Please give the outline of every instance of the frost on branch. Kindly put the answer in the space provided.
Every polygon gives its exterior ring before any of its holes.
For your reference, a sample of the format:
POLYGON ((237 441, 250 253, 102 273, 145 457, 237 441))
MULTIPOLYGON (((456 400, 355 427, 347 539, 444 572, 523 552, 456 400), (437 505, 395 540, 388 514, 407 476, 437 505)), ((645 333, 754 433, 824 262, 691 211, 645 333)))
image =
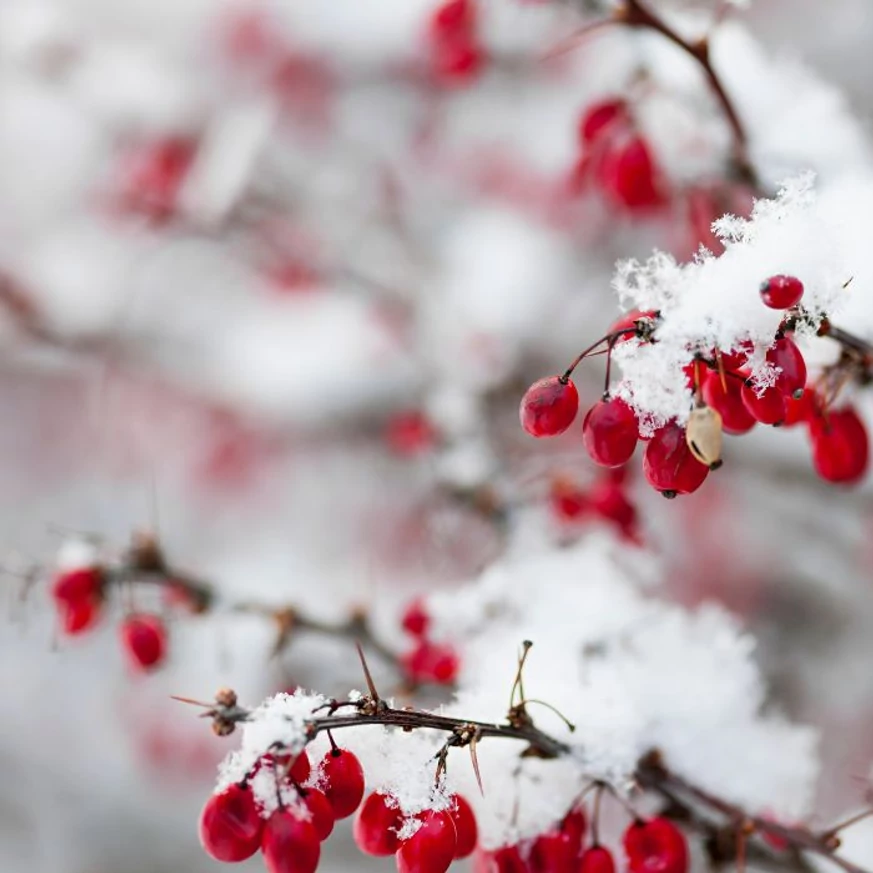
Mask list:
MULTIPOLYGON (((339 724, 334 738, 361 759, 369 790, 391 795, 404 816, 446 807, 455 793, 468 798, 476 811, 481 846, 488 849, 531 838, 559 822, 593 779, 607 782, 624 793, 634 785, 639 761, 649 750, 659 749, 672 772, 754 815, 764 811, 794 821, 806 813, 817 771, 816 734, 766 711, 765 690, 753 658, 754 643, 723 610, 711 605, 691 613, 643 592, 606 545, 589 538, 570 550, 526 552, 506 559, 459 592, 431 597, 427 603, 437 634, 450 637, 462 652, 464 665, 455 699, 440 712, 457 720, 508 726, 507 711, 520 639, 536 642, 524 669, 523 693, 536 727, 560 746, 557 757, 519 757, 525 745, 485 733, 475 747, 485 793, 480 796, 467 748, 450 749, 444 780, 434 783, 435 758, 446 741, 446 731, 420 726, 411 733, 387 724, 339 724), (556 707, 576 727, 573 732, 557 714, 534 700, 556 707)), ((307 738, 307 718, 320 718, 328 728, 332 717, 312 713, 325 702, 320 696, 300 694, 276 696, 254 711, 243 727, 242 747, 224 763, 219 789, 246 778, 262 755, 280 750, 298 753, 307 738)), ((263 766, 251 784, 258 801, 268 812, 276 808, 275 784, 263 766)), ((314 762, 329 748, 322 731, 310 742, 309 757, 314 762)))
POLYGON ((761 305, 760 283, 769 276, 785 273, 801 278, 804 288, 803 306, 806 316, 796 329, 798 339, 811 339, 823 315, 837 314, 853 288, 843 286, 852 277, 851 262, 843 243, 842 223, 821 209, 813 187, 814 178, 809 173, 787 182, 774 200, 757 200, 749 220, 727 215, 713 225, 726 250, 718 258, 702 248, 695 260, 681 265, 669 255, 659 252, 643 263, 633 260, 620 263, 613 283, 625 308, 660 311, 654 344, 635 339, 617 345, 613 356, 624 374, 619 393, 635 408, 644 434, 651 434, 657 427, 674 418, 684 424, 692 407, 692 391, 685 370, 696 354, 710 355, 716 349, 724 353, 738 350, 745 341, 755 344, 750 363, 753 381, 760 387, 772 385, 777 374, 763 359, 785 314, 761 305))

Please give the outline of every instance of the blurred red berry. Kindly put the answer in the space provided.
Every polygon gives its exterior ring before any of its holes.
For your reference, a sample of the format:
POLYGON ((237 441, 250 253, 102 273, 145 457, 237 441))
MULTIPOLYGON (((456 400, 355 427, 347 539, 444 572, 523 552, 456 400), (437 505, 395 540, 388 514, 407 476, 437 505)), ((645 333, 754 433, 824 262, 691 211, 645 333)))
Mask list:
POLYGON ((159 616, 148 614, 133 614, 124 619, 120 627, 120 635, 123 647, 132 666, 139 670, 149 670, 159 665, 165 659, 167 648, 167 632, 163 621, 159 616))

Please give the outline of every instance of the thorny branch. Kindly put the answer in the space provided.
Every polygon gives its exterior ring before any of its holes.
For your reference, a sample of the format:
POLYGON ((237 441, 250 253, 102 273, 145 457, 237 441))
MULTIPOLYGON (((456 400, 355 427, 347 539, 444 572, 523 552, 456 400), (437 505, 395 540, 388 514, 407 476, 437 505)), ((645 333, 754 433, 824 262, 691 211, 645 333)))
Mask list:
MULTIPOLYGON (((734 860, 741 853, 757 862, 782 869, 806 869, 804 854, 810 854, 826 858, 848 873, 870 873, 863 868, 837 855, 841 842, 837 833, 863 816, 857 816, 833 827, 815 830, 802 825, 789 825, 746 812, 743 808, 703 789, 670 770, 659 751, 653 750, 639 760, 635 773, 635 785, 661 797, 665 802, 664 814, 703 834, 713 863, 734 860), (773 841, 772 847, 762 841, 766 837, 773 841)), ((304 727, 307 743, 325 731, 372 725, 395 727, 404 732, 420 729, 443 731, 450 736, 438 755, 438 772, 444 771, 448 748, 472 747, 483 738, 499 738, 523 742, 522 756, 553 760, 572 753, 570 745, 535 726, 523 703, 511 706, 506 721, 498 723, 456 718, 413 708, 398 709, 389 705, 369 682, 370 692, 367 696, 342 702, 334 700, 319 709, 327 709, 328 715, 318 715, 317 710, 304 727)), ((212 719, 214 732, 222 736, 232 733, 238 724, 249 721, 253 711, 240 706, 233 691, 223 688, 202 716, 212 719)))

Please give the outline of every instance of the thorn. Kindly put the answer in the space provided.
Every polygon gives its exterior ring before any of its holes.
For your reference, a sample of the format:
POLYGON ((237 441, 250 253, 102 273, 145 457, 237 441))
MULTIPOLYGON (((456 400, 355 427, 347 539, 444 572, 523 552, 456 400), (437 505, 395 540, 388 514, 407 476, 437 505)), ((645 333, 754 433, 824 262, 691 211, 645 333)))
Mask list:
POLYGON ((215 704, 213 703, 208 703, 181 696, 174 695, 170 695, 170 699, 187 704, 210 709, 214 708, 215 704))
POLYGON ((355 645, 362 667, 370 696, 373 700, 377 702, 381 699, 374 683, 360 642, 356 640, 355 645))
POLYGON ((478 760, 477 749, 478 736, 474 736, 470 743, 470 747, 471 761, 476 779, 481 794, 484 798, 484 789, 478 760))
POLYGON ((530 698, 525 698, 518 702, 518 707, 523 707, 531 703, 541 705, 547 708, 556 714, 566 725, 571 732, 575 732, 576 726, 553 705, 543 700, 530 698))

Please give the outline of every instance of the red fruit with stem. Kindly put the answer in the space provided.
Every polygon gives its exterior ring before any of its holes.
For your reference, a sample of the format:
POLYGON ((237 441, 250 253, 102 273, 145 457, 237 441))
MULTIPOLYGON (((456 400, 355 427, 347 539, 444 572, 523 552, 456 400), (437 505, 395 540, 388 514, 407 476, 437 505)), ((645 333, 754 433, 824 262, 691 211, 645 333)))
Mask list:
POLYGON ((518 846, 510 845, 493 850, 477 853, 474 866, 474 873, 529 873, 528 866, 524 859, 518 846))
POLYGON ((643 459, 643 472, 650 485, 667 497, 674 497, 679 494, 687 494, 697 490, 706 478, 709 468, 695 459, 687 445, 685 430, 675 422, 670 422, 655 432, 651 440, 647 444, 643 459))
POLYGON ((618 205, 633 211, 650 209, 662 205, 666 200, 660 189, 659 175, 649 147, 642 137, 634 136, 624 144, 607 153, 599 169, 599 181, 605 193, 618 205))
POLYGON ((260 848, 264 824, 256 805, 253 794, 249 788, 234 784, 224 791, 209 798, 202 811, 199 824, 200 841, 205 851, 216 860, 226 862, 238 862, 249 858, 260 848))
POLYGON ((568 429, 577 415, 579 403, 578 393, 575 385, 571 380, 556 376, 550 376, 535 382, 527 391, 521 400, 519 412, 522 426, 531 435, 538 438, 559 435, 568 429))
POLYGON ((131 664, 135 669, 147 671, 159 665, 165 659, 167 648, 167 634, 165 624, 159 616, 148 614, 132 614, 123 621, 120 627, 120 635, 123 647, 131 664))
POLYGON ((804 359, 800 350, 789 335, 785 335, 776 339, 775 343, 767 352, 766 359, 770 364, 780 369, 776 379, 776 387, 784 394, 798 398, 805 387, 807 371, 804 359))
POLYGON ((660 816, 644 822, 638 821, 631 824, 625 832, 623 842, 630 873, 688 873, 688 853, 686 839, 679 829, 670 821, 660 816))
POLYGON ((407 607, 403 614, 401 623, 404 630, 411 635, 417 637, 423 637, 427 634, 430 623, 430 617, 425 607, 424 602, 420 599, 416 597, 407 607))
POLYGON ((59 603, 71 603, 75 601, 99 599, 103 581, 103 573, 98 567, 85 567, 60 573, 55 577, 52 587, 52 597, 59 603))
POLYGON ((369 795, 363 802, 354 823, 353 832, 354 839, 359 849, 368 855, 385 856, 396 854, 399 844, 397 833, 402 825, 402 817, 398 805, 392 805, 392 800, 386 795, 377 792, 369 795))
POLYGON ((618 122, 628 120, 627 104, 621 99, 609 99, 595 103, 588 107, 582 116, 579 126, 579 136, 582 146, 589 146, 597 140, 618 122))
POLYGON ((326 783, 324 793, 332 808, 336 819, 345 818, 353 814, 360 804, 364 794, 365 782, 363 769, 356 755, 346 749, 336 748, 326 754, 322 763, 322 770, 326 783))
POLYGON ((447 645, 435 643, 422 639, 412 651, 402 656, 400 660, 401 665, 406 675, 414 683, 431 682, 438 684, 450 684, 456 680, 460 664, 459 659, 454 649, 447 645))
POLYGON ((430 810, 416 817, 422 822, 420 826, 411 837, 402 841, 396 855, 398 873, 446 873, 454 859, 457 842, 455 826, 449 812, 430 810))
POLYGON ((730 434, 743 434, 753 428, 756 422, 744 403, 742 394, 743 380, 726 372, 724 376, 716 371, 707 371, 702 374, 701 386, 703 398, 706 404, 714 409, 721 415, 723 431, 730 434))
POLYGON ((798 304, 803 295, 804 287, 801 281, 795 277, 786 275, 777 275, 769 278, 762 283, 760 287, 761 298, 765 305, 772 309, 783 310, 788 309, 798 304))
POLYGON ((825 480, 836 483, 853 484, 861 480, 867 472, 869 461, 869 440, 866 425, 853 407, 821 412, 810 421, 809 430, 812 446, 813 465, 818 475, 825 480))
POLYGON ((611 852, 602 846, 598 845, 594 845, 584 851, 578 866, 577 873, 615 873, 615 863, 611 852))
POLYGON ((568 835, 574 858, 578 858, 581 854, 585 835, 587 830, 587 817, 583 808, 579 807, 573 809, 566 815, 561 823, 560 829, 564 833, 568 835))
POLYGON ((742 385, 741 394, 744 406, 757 422, 770 425, 781 425, 785 420, 787 414, 786 403, 786 396, 774 386, 768 387, 760 391, 747 382, 742 385))
POLYGON ((454 855, 455 860, 468 857, 475 849, 478 837, 478 830, 475 815, 472 808, 465 798, 456 794, 453 799, 454 803, 449 812, 455 828, 456 838, 456 843, 454 855))
POLYGON ((101 614, 101 600, 92 598, 72 601, 60 604, 61 629, 65 635, 74 636, 87 631, 97 623, 101 614))
POLYGON ((583 423, 583 441, 590 458, 602 466, 615 467, 625 464, 632 457, 638 441, 638 425, 635 413, 621 398, 603 398, 588 411, 583 423))
POLYGON ((537 837, 532 844, 528 862, 531 873, 575 873, 576 852, 570 835, 559 830, 552 830, 537 837))
POLYGON ((335 816, 331 804, 323 792, 315 788, 307 788, 302 795, 302 801, 310 814, 310 820, 320 841, 324 841, 333 831, 335 816))
POLYGON ((312 823, 300 817, 289 809, 280 809, 273 813, 265 825, 261 844, 264 863, 268 873, 315 873, 320 857, 320 844, 316 829, 312 823))

